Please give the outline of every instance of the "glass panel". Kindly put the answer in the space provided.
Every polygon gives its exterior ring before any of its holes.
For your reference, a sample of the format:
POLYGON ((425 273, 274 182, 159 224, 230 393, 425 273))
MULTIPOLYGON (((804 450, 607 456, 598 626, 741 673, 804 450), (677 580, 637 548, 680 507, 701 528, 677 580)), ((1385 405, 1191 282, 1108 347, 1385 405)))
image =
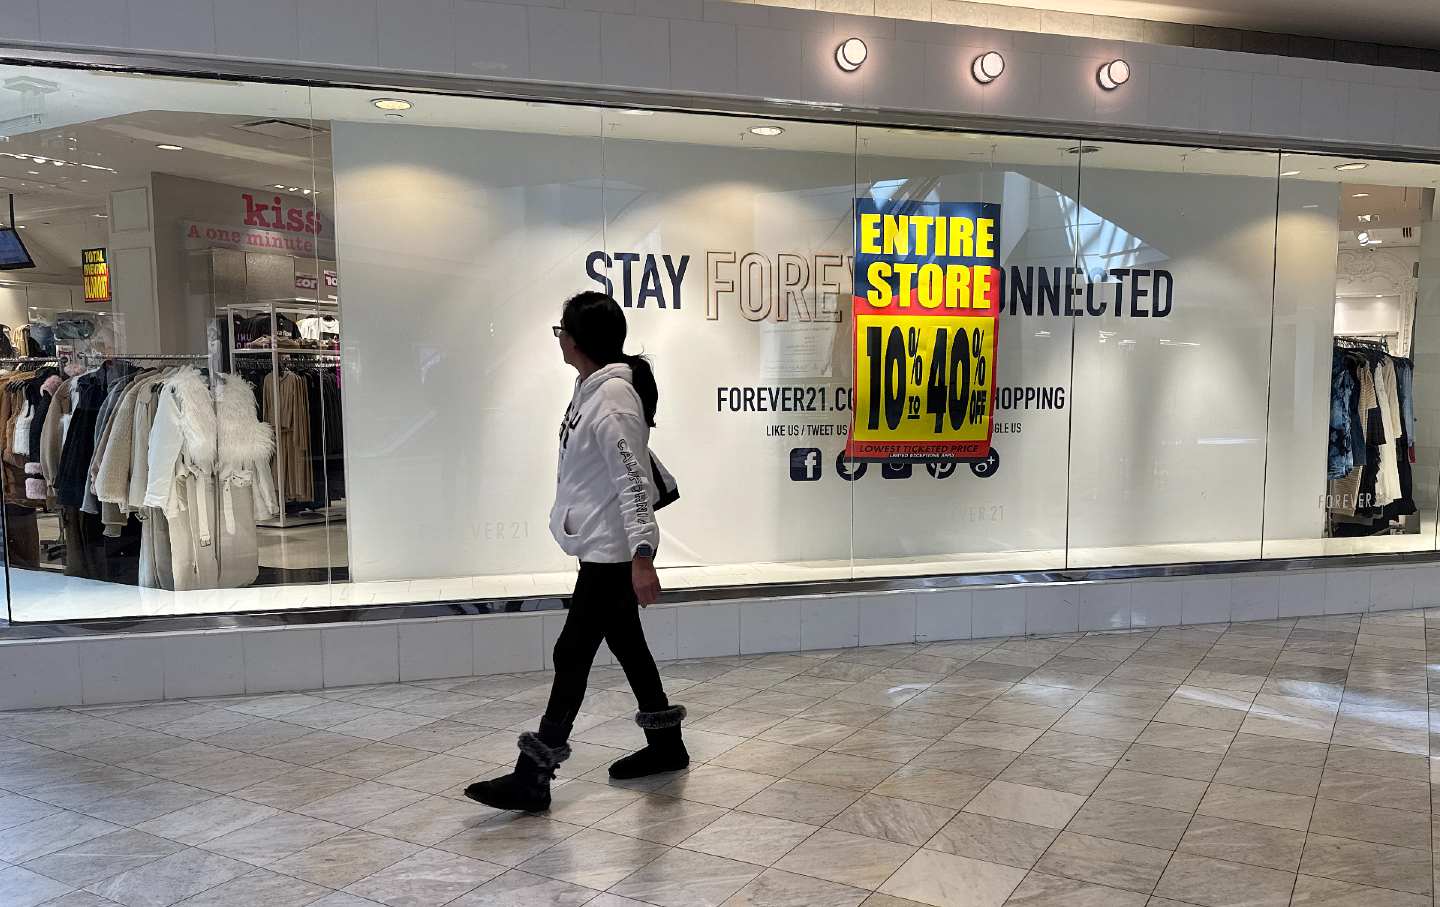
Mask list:
POLYGON ((1175 147, 1096 143, 1083 158, 1079 221, 1080 262, 1094 291, 1076 322, 1070 474, 1070 567, 1242 559, 1259 557, 1264 494, 1267 386, 1270 360, 1271 302, 1274 283, 1276 155, 1175 147))
MULTIPOLYGON (((322 181, 321 199, 334 198, 337 281, 343 292, 343 393, 345 524, 350 584, 335 586, 336 603, 362 604, 568 594, 574 569, 549 536, 556 430, 572 390, 574 374, 561 362, 552 333, 561 300, 595 284, 585 275, 588 252, 603 248, 601 113, 589 108, 406 94, 381 110, 373 92, 318 88, 312 95, 317 121, 330 128, 334 188, 322 181)), ((339 544, 334 520, 331 544, 339 544)))
MULTIPOLYGON (((1075 141, 862 128, 857 169, 862 194, 877 202, 906 201, 932 204, 914 211, 949 217, 955 211, 932 203, 987 203, 1000 206, 996 252, 1005 271, 999 288, 1001 312, 994 368, 992 459, 972 463, 869 463, 862 479, 852 482, 856 576, 1046 569, 1065 565, 1065 458, 1068 445, 1072 321, 1054 306, 1073 277, 1079 172, 1075 141)), ((930 388, 948 387, 948 369, 937 373, 938 353, 910 393, 919 393, 921 417, 931 409, 930 388)))
POLYGON ((1284 157, 1281 183, 1274 379, 1270 433, 1271 463, 1267 485, 1265 557, 1281 557, 1385 551, 1431 550, 1434 546, 1440 495, 1440 440, 1433 427, 1440 424, 1440 308, 1440 227, 1436 223, 1435 187, 1440 179, 1440 166, 1290 154, 1284 157))
POLYGON ((677 476, 683 492, 679 502, 660 516, 662 581, 673 587, 847 578, 850 574, 849 494, 836 469, 848 422, 848 309, 855 140, 854 127, 661 113, 643 117, 615 110, 605 114, 605 246, 588 259, 626 309, 632 348, 652 355, 661 394, 658 426, 652 436, 653 450, 677 476))
POLYGON ((324 584, 277 590, 294 579, 269 561, 264 533, 269 444, 244 382, 222 376, 231 361, 225 332, 227 305, 293 295, 297 261, 314 254, 315 234, 306 232, 313 132, 304 88, 23 67, 0 67, 0 118, 8 133, 0 151, 0 199, 14 195, 19 232, 36 266, 3 272, 0 320, 10 329, 8 341, 38 359, 6 358, 4 489, 13 617, 23 621, 262 609, 329 603, 324 584))

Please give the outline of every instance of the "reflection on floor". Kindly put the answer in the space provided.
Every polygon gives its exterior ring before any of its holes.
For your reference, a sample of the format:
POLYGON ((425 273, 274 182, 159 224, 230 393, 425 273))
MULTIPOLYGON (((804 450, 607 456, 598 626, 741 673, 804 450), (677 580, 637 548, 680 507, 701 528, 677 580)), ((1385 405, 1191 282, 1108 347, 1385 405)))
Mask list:
POLYGON ((302 693, 0 714, 0 871, 4 903, 251 905, 453 904, 462 907, 773 905, 988 907, 1343 905, 1414 907, 1433 904, 1426 634, 1440 631, 1440 611, 1411 611, 1186 628, 695 660, 662 665, 670 693, 691 710, 685 736, 695 762, 687 773, 616 785, 605 774, 609 762, 644 743, 622 671, 597 668, 547 815, 496 814, 461 797, 466 783, 508 770, 518 730, 533 728, 548 690, 549 674, 452 679, 302 693))
MULTIPOLYGON (((567 596, 573 587, 574 572, 449 577, 406 580, 291 584, 175 593, 64 576, 54 571, 10 569, 12 613, 15 620, 26 622, 371 605, 567 596)), ((1164 544, 1103 548, 1072 548, 1068 565, 1062 549, 849 561, 845 560, 662 568, 664 588, 681 589, 887 577, 1021 572, 1074 568, 1256 559, 1262 556, 1258 542, 1164 544)), ((1434 524, 1429 521, 1421 534, 1354 539, 1266 542, 1265 558, 1434 550, 1434 524)), ((286 529, 284 542, 262 536, 262 562, 300 571, 307 566, 323 566, 326 548, 325 526, 286 529)), ((343 563, 344 524, 330 526, 329 550, 343 563)))

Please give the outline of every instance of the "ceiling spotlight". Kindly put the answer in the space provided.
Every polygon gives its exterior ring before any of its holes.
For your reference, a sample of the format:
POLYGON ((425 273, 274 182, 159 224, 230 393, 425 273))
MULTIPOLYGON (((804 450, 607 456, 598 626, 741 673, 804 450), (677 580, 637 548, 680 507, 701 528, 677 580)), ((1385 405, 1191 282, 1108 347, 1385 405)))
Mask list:
POLYGON ((1367 198, 1371 194, 1363 192, 1352 194, 1352 198, 1367 198))
POLYGON ((283 190, 287 187, 282 184, 272 184, 272 188, 279 190, 283 190))
POLYGON ((1357 220, 1361 222, 1368 223, 1373 222, 1377 215, 1372 214, 1362 214, 1357 216, 1357 220))
POLYGON ((1363 244, 1370 242, 1370 234, 1366 231, 1360 231, 1356 237, 1359 242, 1363 244))
POLYGON ((1101 65, 1096 76, 1100 85, 1104 90, 1113 90, 1128 82, 1131 74, 1129 64, 1121 59, 1116 59, 1101 65))
POLYGON ((1353 162, 1334 166, 1334 169, 1342 172, 1348 172, 1362 170, 1366 168, 1369 164, 1362 162, 1353 162))
POLYGON ((1287 171, 1282 171, 1279 175, 1282 177, 1287 177, 1300 175, 1301 171, 1295 170, 1291 170, 1287 171))
POLYGON ((749 128, 749 132, 757 136, 770 137, 779 136, 785 131, 782 127, 773 125, 757 126, 749 128))
POLYGON ((856 70, 864 63, 868 56, 868 48, 864 41, 857 37, 851 37, 842 42, 836 49, 836 62, 841 69, 847 72, 852 72, 856 70))
POLYGON ((1003 56, 997 51, 989 51, 975 58, 972 64, 972 73, 977 82, 984 84, 989 84, 999 77, 1004 71, 1005 63, 1003 56))
POLYGON ((162 143, 155 146, 157 149, 165 151, 184 151, 183 147, 178 145, 166 143, 162 143))
POLYGON ((402 111, 411 109, 413 105, 410 101, 397 98, 378 98, 371 101, 372 105, 376 108, 385 111, 402 111))
POLYGON ((302 194, 307 196, 312 194, 312 190, 308 188, 304 188, 306 189, 302 189, 302 194))
POLYGON ((643 109, 628 109, 620 111, 624 115, 642 117, 652 116, 654 111, 643 109))

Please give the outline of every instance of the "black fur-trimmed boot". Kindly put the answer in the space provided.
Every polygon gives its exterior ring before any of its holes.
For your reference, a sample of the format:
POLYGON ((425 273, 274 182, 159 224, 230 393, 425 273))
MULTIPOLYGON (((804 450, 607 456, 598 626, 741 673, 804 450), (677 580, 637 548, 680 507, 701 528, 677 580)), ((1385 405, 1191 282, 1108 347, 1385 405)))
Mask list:
POLYGON ((646 747, 613 763, 609 770, 610 777, 617 780, 630 780, 661 773, 680 771, 688 767, 690 758, 682 739, 680 726, 687 714, 684 706, 674 705, 656 712, 637 712, 636 722, 644 731, 648 742, 646 747))
POLYGON ((566 742, 570 728, 542 717, 539 733, 524 732, 518 739, 520 754, 515 769, 507 775, 469 785, 464 792, 466 797, 494 809, 536 812, 546 811, 551 804, 550 784, 559 765, 569 758, 571 751, 566 742))

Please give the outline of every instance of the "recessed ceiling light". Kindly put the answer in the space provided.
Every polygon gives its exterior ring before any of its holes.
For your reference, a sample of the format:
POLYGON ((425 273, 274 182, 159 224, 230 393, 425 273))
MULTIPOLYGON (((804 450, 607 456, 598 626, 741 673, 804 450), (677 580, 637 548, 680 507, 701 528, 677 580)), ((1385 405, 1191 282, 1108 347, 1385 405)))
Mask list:
POLYGON ((1366 198, 1371 195, 1368 193, 1361 192, 1352 194, 1351 198, 1366 198))
POLYGON ((92 216, 97 218, 104 219, 108 219, 108 214, 102 213, 97 213, 92 216))
POLYGON ((1280 173, 1280 177, 1287 177, 1300 175, 1301 171, 1295 170, 1290 170, 1288 171, 1284 171, 1280 173))
POLYGON ((272 188, 279 190, 282 190, 286 188, 283 184, 272 184, 272 188))
POLYGON ((1368 164, 1364 162, 1353 162, 1334 166, 1334 169, 1342 172, 1348 172, 1362 170, 1368 167, 1368 164))
POLYGON ((29 170, 25 172, 29 175, 40 175, 39 171, 29 170))
POLYGON ((868 57, 868 48, 864 41, 857 37, 850 37, 844 41, 837 47, 835 56, 838 65, 843 71, 852 72, 859 69, 868 57))
POLYGON ((1320 206, 1317 204, 1307 204, 1302 206, 1302 208, 1309 209, 1316 209, 1320 206))
POLYGON ((166 143, 162 143, 155 146, 157 149, 167 151, 184 151, 183 147, 178 145, 166 143))
POLYGON ((620 111, 624 115, 642 117, 652 116, 654 111, 642 109, 628 109, 620 111))
POLYGON ((989 84, 998 78, 1004 72, 1005 60, 999 52, 993 50, 976 57, 972 64, 972 74, 976 81, 982 84, 989 84))
POLYGON ((1368 243, 1370 240, 1370 234, 1366 231, 1360 231, 1356 236, 1357 240, 1362 243, 1368 243))
POLYGON ((784 133, 784 128, 779 126, 769 125, 765 126, 757 126, 749 128, 749 132, 757 136, 770 137, 778 136, 784 133))
POLYGON ((414 105, 410 101, 398 98, 377 98, 372 100, 372 105, 378 109, 385 111, 402 111, 411 109, 414 105))
POLYGON ((1114 90, 1129 81, 1131 73, 1129 64, 1122 59, 1116 59, 1102 65, 1097 72, 1097 79, 1101 87, 1106 90, 1114 90))

